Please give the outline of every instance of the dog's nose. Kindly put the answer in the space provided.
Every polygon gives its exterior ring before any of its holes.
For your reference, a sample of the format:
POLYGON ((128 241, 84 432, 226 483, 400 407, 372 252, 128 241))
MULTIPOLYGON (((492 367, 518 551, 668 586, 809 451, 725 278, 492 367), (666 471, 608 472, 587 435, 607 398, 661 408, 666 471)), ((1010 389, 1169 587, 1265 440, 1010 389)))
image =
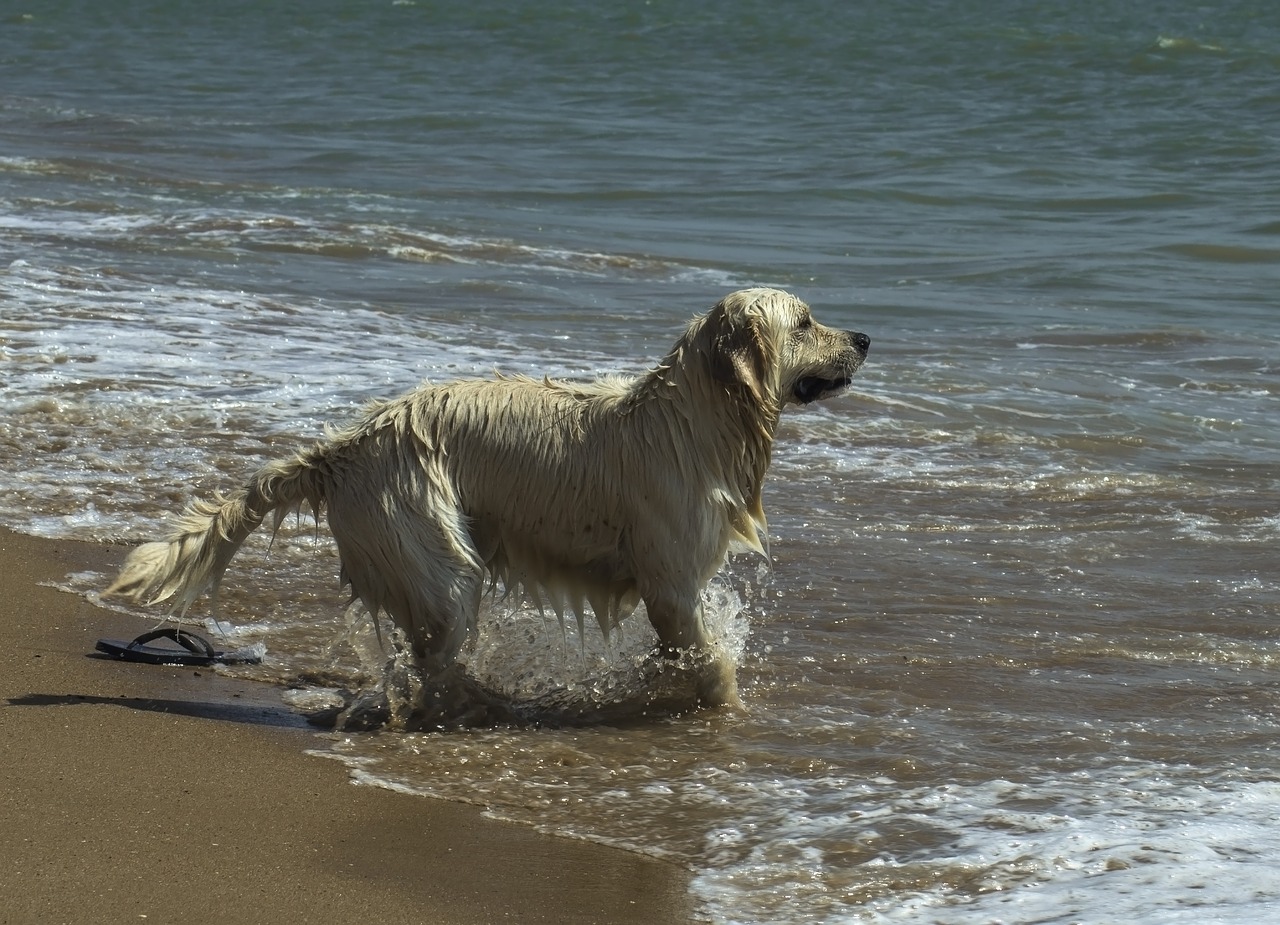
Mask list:
POLYGON ((857 332, 850 332, 852 343, 861 351, 865 353, 869 348, 870 344, 870 338, 865 334, 857 332))

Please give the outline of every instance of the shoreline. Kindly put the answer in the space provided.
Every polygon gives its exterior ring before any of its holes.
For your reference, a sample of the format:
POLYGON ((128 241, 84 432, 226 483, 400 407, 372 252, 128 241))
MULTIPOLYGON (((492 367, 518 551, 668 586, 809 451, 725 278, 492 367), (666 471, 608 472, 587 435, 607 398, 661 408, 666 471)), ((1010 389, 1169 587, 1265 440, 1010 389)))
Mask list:
POLYGON ((131 638, 144 628, 135 620, 44 584, 88 568, 110 574, 124 557, 125 548, 31 537, 0 528, 0 573, 5 576, 0 612, 0 733, 6 759, 0 763, 0 802, 9 835, 0 845, 6 897, 0 923, 136 920, 266 923, 341 921, 484 923, 499 921, 678 923, 695 921, 686 871, 674 864, 597 844, 540 834, 524 826, 484 818, 479 808, 353 784, 343 765, 304 754, 318 736, 267 684, 224 677, 209 669, 143 665, 92 656, 98 637, 131 638))

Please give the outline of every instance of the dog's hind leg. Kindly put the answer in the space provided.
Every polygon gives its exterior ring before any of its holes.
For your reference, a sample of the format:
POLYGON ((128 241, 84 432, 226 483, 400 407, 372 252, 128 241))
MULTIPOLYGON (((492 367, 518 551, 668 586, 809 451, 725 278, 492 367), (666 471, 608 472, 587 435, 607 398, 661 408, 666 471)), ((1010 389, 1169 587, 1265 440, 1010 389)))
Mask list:
POLYGON ((408 640, 408 649, 389 660, 377 689, 358 698, 344 713, 342 723, 389 723, 395 728, 422 722, 429 726, 459 722, 458 715, 473 706, 456 658, 477 627, 479 606, 484 587, 484 572, 449 483, 423 477, 422 467, 414 466, 415 471, 400 471, 377 485, 361 479, 348 491, 345 487, 330 498, 329 520, 342 561, 342 579, 372 614, 386 613, 408 640))
POLYGON ((438 675, 454 663, 463 645, 476 631, 484 580, 484 567, 470 536, 454 490, 439 459, 403 461, 392 471, 382 471, 347 480, 330 494, 328 518, 342 559, 343 580, 372 613, 386 612, 407 637, 419 667, 427 677, 438 675))

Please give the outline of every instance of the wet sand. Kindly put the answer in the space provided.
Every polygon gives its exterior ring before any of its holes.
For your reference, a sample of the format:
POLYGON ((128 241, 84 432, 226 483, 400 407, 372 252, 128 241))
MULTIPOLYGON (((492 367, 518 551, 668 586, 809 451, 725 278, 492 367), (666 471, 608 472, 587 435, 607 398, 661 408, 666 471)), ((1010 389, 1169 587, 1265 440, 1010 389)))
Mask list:
POLYGON ((540 835, 526 828, 486 819, 473 807, 353 785, 342 765, 303 754, 316 735, 280 703, 276 688, 222 677, 207 669, 134 665, 90 656, 99 637, 130 638, 150 626, 42 584, 88 568, 110 573, 125 550, 0 532, 0 815, 6 835, 0 842, 1 923, 81 923, 111 921, 272 923, 349 921, 470 923, 515 922, 691 922, 686 873, 675 865, 596 845, 540 835))

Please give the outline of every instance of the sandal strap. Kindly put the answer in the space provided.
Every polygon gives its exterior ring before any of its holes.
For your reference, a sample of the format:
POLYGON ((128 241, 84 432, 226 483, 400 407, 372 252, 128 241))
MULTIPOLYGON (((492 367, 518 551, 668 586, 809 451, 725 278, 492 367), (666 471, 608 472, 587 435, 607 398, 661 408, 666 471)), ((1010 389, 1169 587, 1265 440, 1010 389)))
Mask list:
POLYGON ((171 639, 191 653, 211 658, 215 658, 217 654, 210 642, 194 633, 174 627, 163 627, 158 629, 141 634, 129 644, 129 648, 140 647, 156 639, 163 638, 171 639))

